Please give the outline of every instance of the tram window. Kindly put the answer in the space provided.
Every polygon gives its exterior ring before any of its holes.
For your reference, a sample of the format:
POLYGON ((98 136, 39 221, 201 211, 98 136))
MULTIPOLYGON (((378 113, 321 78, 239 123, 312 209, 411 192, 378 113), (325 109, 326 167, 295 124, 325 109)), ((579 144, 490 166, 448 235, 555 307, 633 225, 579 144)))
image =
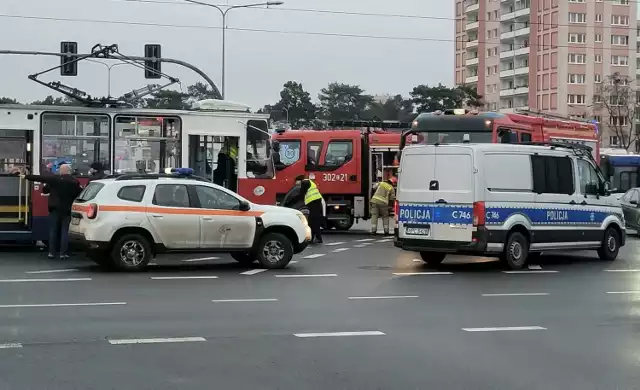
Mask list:
POLYGON ((263 178, 274 178, 274 168, 271 156, 271 150, 270 135, 268 132, 267 122, 263 120, 249 120, 247 124, 247 130, 246 171, 248 177, 263 178))
POLYGON ((77 174, 88 175, 90 166, 93 162, 101 162, 106 170, 110 170, 110 151, 109 136, 110 120, 108 116, 104 115, 64 114, 56 113, 43 113, 42 118, 42 146, 41 150, 42 158, 42 164, 46 166, 55 165, 62 161, 69 162, 77 174))
POLYGON ((172 117, 115 116, 115 164, 114 171, 118 173, 134 172, 158 173, 166 167, 175 167, 180 165, 180 142, 181 122, 179 118, 172 117))

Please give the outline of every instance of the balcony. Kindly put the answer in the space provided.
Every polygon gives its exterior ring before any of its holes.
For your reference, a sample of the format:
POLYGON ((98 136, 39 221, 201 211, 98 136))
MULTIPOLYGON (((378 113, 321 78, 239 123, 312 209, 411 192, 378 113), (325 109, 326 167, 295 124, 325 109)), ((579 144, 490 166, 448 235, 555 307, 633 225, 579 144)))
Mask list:
POLYGON ((466 58, 465 65, 468 66, 478 65, 479 61, 479 58, 477 57, 473 58, 467 59, 466 58))
POLYGON ((479 28, 479 21, 474 21, 476 22, 470 22, 466 25, 465 30, 466 32, 476 30, 479 28))
POLYGON ((467 13, 477 11, 479 10, 479 2, 474 3, 476 4, 471 4, 466 7, 465 12, 467 13))
POLYGON ((465 78, 465 83, 470 84, 477 83, 478 81, 478 77, 477 75, 475 76, 470 76, 465 78))
POLYGON ((513 31, 505 32, 501 33, 501 40, 509 40, 513 39, 517 37, 525 36, 529 36, 530 32, 530 27, 524 27, 513 31))
POLYGON ((526 55, 528 56, 530 52, 530 48, 528 47, 521 47, 515 50, 509 50, 500 52, 500 57, 501 59, 510 58, 526 55))
POLYGON ((510 96, 517 95, 521 95, 528 94, 529 92, 529 87, 527 86, 519 86, 514 89, 515 88, 502 89, 500 92, 500 97, 510 96))
POLYGON ((499 109, 499 112, 504 113, 517 113, 516 109, 517 110, 529 110, 529 107, 526 105, 522 105, 524 106, 519 106, 514 109, 515 108, 503 108, 499 109))
POLYGON ((479 43, 478 39, 475 39, 475 40, 467 42, 466 41, 466 46, 465 44, 466 49, 472 49, 477 48, 479 43))
POLYGON ((529 67, 527 66, 525 67, 521 67, 513 69, 509 69, 501 70, 500 74, 500 78, 507 78, 516 76, 527 75, 529 74, 529 67))
POLYGON ((530 9, 527 5, 527 7, 524 7, 517 9, 513 12, 508 13, 501 15, 500 19, 502 22, 506 21, 510 21, 514 19, 518 19, 529 20, 530 14, 530 9))

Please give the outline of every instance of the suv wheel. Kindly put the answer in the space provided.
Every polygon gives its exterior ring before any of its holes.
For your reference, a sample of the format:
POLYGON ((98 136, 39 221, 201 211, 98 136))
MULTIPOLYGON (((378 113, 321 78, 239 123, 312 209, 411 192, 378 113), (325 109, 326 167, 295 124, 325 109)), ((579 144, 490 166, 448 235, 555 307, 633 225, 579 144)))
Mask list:
POLYGON ((127 271, 139 271, 145 268, 153 257, 150 244, 146 238, 139 234, 126 234, 118 239, 113 246, 111 250, 111 260, 117 269, 127 271))
POLYGON ((511 270, 518 270, 525 266, 527 261, 529 244, 527 238, 519 232, 512 232, 507 239, 507 243, 502 256, 502 260, 511 270))
POLYGON ((257 258, 259 262, 264 268, 271 269, 281 269, 286 267, 293 257, 293 244, 287 237, 279 233, 266 233, 261 239, 257 251, 257 258))
POLYGON ((426 263, 429 265, 438 265, 443 262, 446 256, 446 253, 436 252, 420 252, 421 259, 426 263))
POLYGON ((233 252, 229 255, 235 260, 239 263, 243 265, 247 265, 247 266, 252 264, 256 261, 256 257, 255 255, 248 252, 233 252))
POLYGON ((620 238, 615 228, 609 227, 605 232, 603 240, 602 245, 598 250, 598 255, 601 260, 611 261, 615 260, 618 254, 620 247, 620 238))

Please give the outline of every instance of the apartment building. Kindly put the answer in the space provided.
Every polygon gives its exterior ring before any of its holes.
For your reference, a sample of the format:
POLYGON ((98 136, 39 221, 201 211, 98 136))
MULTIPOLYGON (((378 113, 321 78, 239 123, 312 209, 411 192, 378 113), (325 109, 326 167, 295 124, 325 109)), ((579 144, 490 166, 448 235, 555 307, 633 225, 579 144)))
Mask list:
POLYGON ((598 119, 603 123, 603 144, 615 143, 615 139, 607 134, 608 115, 592 105, 598 86, 609 75, 616 73, 635 78, 637 66, 636 61, 638 40, 636 14, 638 5, 636 0, 455 0, 455 83, 475 86, 484 99, 488 110, 510 111, 521 108, 546 111, 564 115, 598 119))

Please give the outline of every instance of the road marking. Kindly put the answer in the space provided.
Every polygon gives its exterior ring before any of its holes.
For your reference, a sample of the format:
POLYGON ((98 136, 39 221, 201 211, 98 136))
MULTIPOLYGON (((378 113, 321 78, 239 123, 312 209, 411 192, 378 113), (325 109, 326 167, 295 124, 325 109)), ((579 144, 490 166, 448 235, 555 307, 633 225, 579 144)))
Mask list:
POLYGON ((267 269, 255 269, 247 271, 240 273, 243 275, 254 275, 263 272, 267 271, 267 269))
POLYGON ((607 269, 606 272, 640 272, 640 269, 607 269))
POLYGON ((392 238, 388 238, 386 239, 382 239, 377 241, 378 243, 382 243, 389 242, 395 240, 392 238))
POLYGON ((295 264, 299 262, 296 260, 294 261, 290 261, 289 264, 295 264))
POLYGON ((364 243, 362 244, 354 245, 355 248, 362 248, 372 245, 372 243, 364 243))
POLYGON ((73 272, 79 271, 80 270, 76 268, 72 268, 70 269, 60 269, 44 270, 34 271, 30 271, 24 272, 27 274, 41 274, 54 273, 73 272))
POLYGON ((356 242, 368 242, 375 241, 375 239, 369 238, 368 239, 364 239, 356 240, 356 242))
POLYGON ((203 258, 187 259, 183 260, 183 262, 200 262, 204 261, 215 260, 220 259, 220 257, 207 257, 203 258))
POLYGON ((7 343, 5 344, 0 344, 0 349, 8 349, 17 348, 21 348, 23 347, 22 344, 18 343, 7 343))
POLYGON ((613 292, 607 292, 607 294, 640 294, 640 291, 615 291, 613 292))
POLYGON ((91 281, 91 278, 53 278, 39 279, 33 278, 35 279, 0 279, 0 283, 17 283, 40 282, 64 282, 85 281, 91 281))
POLYGON ((109 339, 108 342, 112 345, 142 344, 168 343, 196 342, 203 342, 207 340, 202 337, 183 337, 181 338, 159 338, 137 339, 109 339))
POLYGON ((349 300, 362 300, 389 299, 393 299, 414 298, 419 298, 419 296, 413 295, 408 295, 404 296, 368 296, 352 297, 348 297, 349 300))
POLYGON ((217 276, 169 276, 167 277, 150 277, 150 279, 155 280, 179 280, 198 279, 216 279, 219 277, 217 276))
POLYGON ((0 305, 0 308, 28 308, 51 307, 65 307, 88 306, 122 306, 128 304, 125 302, 97 302, 93 303, 70 303, 48 304, 26 304, 4 305, 0 305))
POLYGON ((417 262, 421 263, 424 261, 420 259, 413 259, 413 262, 417 262))
POLYGON ((299 275, 291 274, 285 274, 281 275, 275 275, 275 277, 282 278, 298 278, 317 277, 335 277, 338 275, 336 274, 297 274, 299 275))
POLYGON ((338 248, 338 249, 331 251, 335 253, 340 252, 348 251, 351 248, 338 248))
POLYGON ((496 297, 515 296, 546 296, 551 295, 548 293, 506 293, 502 294, 480 294, 484 297, 496 297))
POLYGON ((151 266, 156 266, 159 264, 155 263, 149 263, 146 265, 151 266))
POLYGON ((542 274, 553 273, 557 273, 560 271, 550 270, 531 271, 527 270, 521 270, 519 271, 502 271, 503 273, 510 274, 542 274))
POLYGON ((275 302, 279 300, 277 299, 273 299, 270 298, 266 299, 237 299, 217 300, 212 300, 212 302, 217 303, 221 303, 242 302, 275 302))
POLYGON ((378 331, 360 331, 356 332, 337 332, 315 333, 300 333, 294 334, 295 337, 304 338, 329 337, 333 337, 356 336, 366 336, 385 335, 385 333, 378 331))
POLYGON ((398 276, 406 276, 425 275, 453 275, 453 273, 451 272, 443 272, 436 271, 432 272, 415 272, 397 273, 393 273, 393 275, 398 276))
POLYGON ((342 245, 346 243, 344 242, 333 242, 325 244, 327 246, 333 246, 342 245))
POLYGON ((540 270, 543 268, 540 265, 536 264, 530 264, 529 266, 528 264, 528 269, 531 270, 540 270))
POLYGON ((546 330, 546 328, 538 326, 521 326, 519 327, 495 327, 473 328, 462 328, 462 330, 469 332, 486 332, 507 331, 514 331, 537 330, 546 330))
POLYGON ((326 255, 324 254, 310 254, 312 255, 304 256, 303 259, 311 259, 318 258, 326 255))

